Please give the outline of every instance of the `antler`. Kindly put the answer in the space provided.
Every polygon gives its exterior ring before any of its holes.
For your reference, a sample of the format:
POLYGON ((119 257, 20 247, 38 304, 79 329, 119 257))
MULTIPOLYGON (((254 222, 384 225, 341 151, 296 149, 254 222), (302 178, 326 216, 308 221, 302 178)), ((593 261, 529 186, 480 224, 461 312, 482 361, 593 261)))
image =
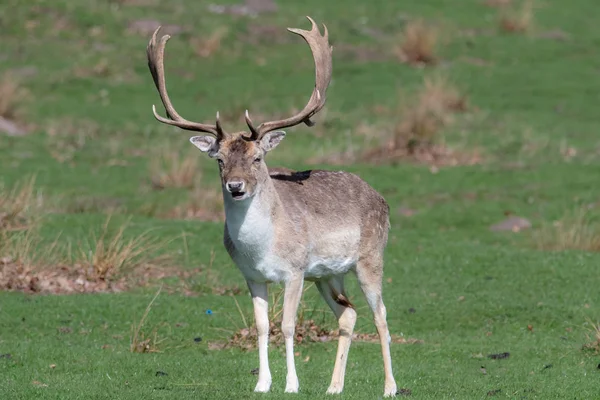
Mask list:
POLYGON ((164 35, 157 42, 157 37, 160 27, 158 27, 154 33, 147 47, 148 65, 157 89, 159 93, 168 118, 163 117, 158 114, 153 104, 153 112, 156 119, 163 123, 179 127, 185 130, 205 132, 215 135, 218 140, 222 140, 225 134, 221 127, 219 119, 219 113, 217 112, 215 125, 206 124, 188 121, 180 116, 176 111, 171 102, 167 92, 164 73, 164 53, 166 42, 170 39, 170 35, 164 35))
POLYGON ((331 79, 332 69, 332 48, 328 41, 328 32, 327 28, 323 23, 324 35, 321 34, 317 25, 313 19, 307 16, 312 25, 311 30, 307 31, 302 29, 288 28, 290 32, 297 34, 303 37, 310 47, 312 52, 315 63, 315 87, 309 101, 301 112, 291 117, 286 119, 262 123, 255 129, 247 111, 245 116, 246 122, 251 132, 251 136, 246 140, 260 140, 266 133, 274 130, 297 125, 303 122, 310 127, 315 123, 309 119, 324 107, 326 99, 326 91, 331 79))

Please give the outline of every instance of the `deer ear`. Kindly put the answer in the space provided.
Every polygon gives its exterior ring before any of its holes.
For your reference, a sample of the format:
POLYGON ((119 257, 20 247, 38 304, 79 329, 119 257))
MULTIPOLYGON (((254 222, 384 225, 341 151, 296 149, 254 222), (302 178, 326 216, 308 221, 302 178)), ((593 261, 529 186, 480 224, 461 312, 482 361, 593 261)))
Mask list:
POLYGON ((285 137, 286 133, 283 131, 273 131, 265 134, 261 140, 260 145, 265 152, 267 152, 275 148, 281 141, 285 137))
POLYGON ((215 157, 218 151, 218 144, 216 139, 212 136, 204 135, 206 136, 195 136, 190 138, 190 142, 199 149, 203 152, 206 152, 211 158, 215 157))

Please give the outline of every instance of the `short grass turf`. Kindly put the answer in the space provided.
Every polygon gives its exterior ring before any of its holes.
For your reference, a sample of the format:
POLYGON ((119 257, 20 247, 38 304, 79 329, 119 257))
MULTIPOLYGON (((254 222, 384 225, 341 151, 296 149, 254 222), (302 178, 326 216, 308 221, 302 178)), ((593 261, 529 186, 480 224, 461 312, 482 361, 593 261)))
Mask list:
MULTIPOLYGON (((335 1, 278 2, 278 12, 253 18, 208 13, 208 2, 106 1, 7 1, 0 5, 0 69, 16 74, 31 95, 23 107, 26 120, 35 126, 29 135, 16 138, 0 137, 0 174, 6 186, 32 174, 46 197, 62 203, 76 196, 116 202, 122 207, 112 221, 131 219, 130 236, 151 229, 159 238, 186 234, 187 242, 171 241, 168 252, 182 254, 181 267, 208 265, 215 250, 214 266, 223 285, 243 285, 243 281, 221 247, 222 224, 158 219, 147 210, 167 208, 187 194, 180 190, 151 191, 147 166, 153 150, 168 143, 185 145, 188 134, 159 126, 151 117, 150 104, 159 102, 147 70, 144 51, 149 35, 129 33, 129 22, 149 18, 186 28, 169 41, 166 59, 170 94, 180 113, 192 119, 210 120, 216 110, 230 114, 229 125, 247 108, 263 115, 286 113, 304 103, 312 86, 312 61, 304 44, 292 37, 286 44, 268 34, 252 38, 258 24, 277 28, 285 38, 285 26, 307 26, 304 14, 328 25, 334 45, 370 46, 387 55, 405 21, 418 17, 444 25, 453 33, 439 51, 442 60, 438 67, 419 69, 400 64, 392 55, 364 61, 337 50, 322 137, 305 127, 291 128, 285 141, 269 158, 269 164, 310 169, 309 157, 346 150, 349 141, 364 142, 354 130, 360 123, 384 127, 394 116, 375 114, 375 105, 395 109, 400 92, 418 88, 424 76, 442 71, 468 93, 470 103, 479 109, 444 132, 447 144, 482 149, 484 165, 443 168, 432 174, 428 167, 403 164, 392 166, 352 165, 344 168, 360 174, 386 197, 391 207, 392 229, 386 255, 384 293, 391 333, 422 340, 423 344, 391 345, 396 381, 417 399, 526 398, 530 399, 599 398, 600 357, 581 349, 598 315, 599 254, 575 251, 547 252, 536 250, 529 233, 491 232, 488 226, 503 219, 506 211, 527 217, 536 228, 584 205, 598 203, 599 150, 597 106, 600 94, 596 3, 590 0, 536 2, 533 31, 526 35, 501 33, 496 26, 497 11, 478 0, 385 2, 335 1), (206 60, 195 56, 189 39, 205 37, 222 26, 229 29, 217 52, 206 60), (508 359, 492 360, 487 355, 510 352, 508 359), (85 140, 71 139, 90 124, 96 127, 84 132, 85 140), (417 211, 412 217, 402 216, 401 207, 417 211), (575 156, 564 156, 567 148, 576 148, 575 156), (56 160, 57 149, 67 160, 56 160)), ((0 397, 9 399, 86 398, 321 398, 328 386, 336 349, 335 342, 297 346, 300 394, 284 397, 285 365, 282 348, 271 346, 272 394, 252 394, 259 360, 255 351, 208 350, 208 342, 220 340, 244 324, 232 297, 202 293, 197 297, 160 293, 144 327, 145 334, 157 333, 159 353, 141 354, 128 352, 132 324, 138 322, 156 289, 150 288, 119 294, 44 296, 0 292, 0 397)), ((383 368, 378 344, 352 344, 343 398, 380 398, 383 393, 383 368)), ((99 228, 106 217, 101 209, 82 212, 57 212, 46 215, 40 228, 43 239, 70 241, 99 228)), ((374 332, 370 314, 352 277, 348 287, 359 312, 358 332, 374 332)), ((312 287, 306 294, 307 308, 321 325, 336 326, 312 287)), ((204 186, 218 188, 215 164, 203 157, 204 186)), ((244 290, 237 298, 247 319, 251 316, 250 299, 244 290)))

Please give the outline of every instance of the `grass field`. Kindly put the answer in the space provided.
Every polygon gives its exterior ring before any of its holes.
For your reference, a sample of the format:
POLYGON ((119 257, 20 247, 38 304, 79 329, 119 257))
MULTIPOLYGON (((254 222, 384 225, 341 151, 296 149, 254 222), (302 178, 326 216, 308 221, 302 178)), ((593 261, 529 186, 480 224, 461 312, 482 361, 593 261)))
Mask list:
MULTIPOLYGON (((252 321, 251 303, 242 277, 222 247, 222 213, 217 165, 188 144, 189 133, 159 124, 152 116, 151 105, 160 103, 147 68, 145 47, 157 20, 173 33, 165 55, 170 95, 179 112, 191 120, 212 121, 218 109, 230 131, 244 128, 243 111, 248 108, 256 121, 289 114, 304 105, 314 83, 313 63, 305 43, 284 31, 287 26, 307 28, 306 14, 328 25, 334 50, 334 71, 327 104, 312 127, 289 128, 287 138, 269 157, 269 165, 299 169, 340 168, 357 173, 383 194, 390 205, 392 228, 386 254, 384 293, 391 333, 420 340, 418 344, 392 344, 393 369, 399 387, 409 389, 414 399, 590 399, 600 397, 600 305, 599 138, 600 62, 599 8, 593 0, 486 1, 482 0, 380 1, 278 1, 275 12, 239 13, 234 0, 223 0, 221 9, 205 1, 111 0, 3 1, 0 5, 0 115, 25 134, 0 136, 0 399, 162 398, 194 399, 269 398, 322 398, 330 382, 337 342, 303 343, 296 346, 300 394, 284 396, 285 364, 284 346, 269 346, 273 383, 270 395, 253 394, 259 358, 255 350, 215 346, 252 321), (387 144, 396 135, 415 134, 402 122, 432 113, 414 111, 425 82, 444 82, 456 88, 465 107, 435 116, 426 138, 401 136, 404 144, 417 142, 425 157, 411 157, 403 147, 390 159, 387 144), (431 62, 406 59, 407 26, 422 20, 425 31, 414 35, 437 42, 431 62), (532 228, 497 231, 489 228, 512 215, 528 219, 532 228), (140 325, 144 312, 162 284, 162 289, 140 325), (495 360, 487 356, 507 352, 510 357, 495 360), (429 158, 434 148, 443 156, 429 158)), ((380 345, 361 342, 352 344, 343 399, 381 398, 384 390, 380 345)), ((321 327, 336 328, 336 322, 313 286, 304 294, 303 314, 321 327)), ((358 332, 375 333, 370 313, 352 276, 347 289, 358 309, 358 332)), ((416 49, 426 53, 427 42, 416 49)))

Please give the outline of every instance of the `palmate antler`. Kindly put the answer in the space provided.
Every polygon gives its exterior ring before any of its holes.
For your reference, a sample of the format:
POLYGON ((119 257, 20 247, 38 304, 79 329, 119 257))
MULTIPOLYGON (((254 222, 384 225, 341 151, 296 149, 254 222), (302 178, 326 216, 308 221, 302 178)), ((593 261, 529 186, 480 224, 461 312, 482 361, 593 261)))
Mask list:
POLYGON ((331 79, 332 71, 332 48, 328 41, 328 32, 327 27, 323 24, 324 32, 322 36, 313 18, 307 17, 312 26, 310 31, 298 29, 288 28, 290 32, 297 34, 304 38, 309 45, 311 49, 315 63, 315 87, 311 96, 308 102, 302 111, 295 115, 286 119, 266 122, 261 124, 255 129, 247 111, 245 116, 247 124, 251 132, 250 140, 260 140, 265 133, 278 129, 297 125, 303 122, 310 127, 315 123, 309 119, 324 107, 326 99, 326 91, 331 79))
POLYGON ((170 35, 164 35, 157 42, 157 37, 160 27, 158 27, 154 33, 147 47, 148 64, 149 68, 165 109, 168 118, 163 117, 158 114, 153 104, 153 112, 156 119, 160 122, 178 127, 185 130, 204 132, 212 134, 219 140, 223 140, 225 133, 221 127, 219 119, 219 113, 217 112, 215 125, 199 123, 186 120, 177 113, 171 102, 167 92, 164 71, 164 53, 166 42, 170 39, 170 35))
MULTIPOLYGON (((255 128, 247 110, 245 116, 251 135, 243 138, 249 141, 260 140, 267 132, 304 123, 309 126, 315 125, 310 118, 324 107, 326 99, 326 91, 331 79, 332 69, 332 48, 328 41, 328 30, 323 24, 324 32, 322 36, 313 18, 307 17, 312 26, 310 31, 292 28, 287 28, 290 32, 300 35, 309 44, 315 63, 315 87, 309 101, 301 112, 287 119, 265 122, 255 128)), ((187 130, 204 132, 213 134, 220 142, 226 135, 220 125, 218 111, 215 125, 211 125, 188 121, 180 116, 174 108, 167 93, 164 72, 164 51, 166 43, 169 39, 170 35, 164 35, 157 41, 159 27, 154 33, 147 47, 148 64, 156 86, 167 114, 168 119, 159 115, 153 105, 154 116, 161 122, 187 130)))

